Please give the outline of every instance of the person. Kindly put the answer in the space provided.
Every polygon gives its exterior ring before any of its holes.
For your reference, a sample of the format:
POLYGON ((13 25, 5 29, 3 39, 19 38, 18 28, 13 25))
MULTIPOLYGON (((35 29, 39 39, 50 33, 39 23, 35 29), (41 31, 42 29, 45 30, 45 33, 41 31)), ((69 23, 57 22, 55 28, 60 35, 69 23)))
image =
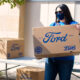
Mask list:
MULTIPOLYGON (((59 80, 70 80, 73 67, 74 63, 74 56, 67 56, 63 57, 56 57, 46 58, 45 67, 45 80, 55 80, 56 79, 56 75, 59 74, 59 80)), ((75 24, 77 29, 79 29, 80 31, 80 26, 76 25, 79 23, 73 20, 69 9, 67 5, 65 4, 61 4, 57 6, 55 10, 56 19, 55 22, 51 23, 50 26, 55 26, 62 25, 60 26, 65 25, 70 25, 75 24)))

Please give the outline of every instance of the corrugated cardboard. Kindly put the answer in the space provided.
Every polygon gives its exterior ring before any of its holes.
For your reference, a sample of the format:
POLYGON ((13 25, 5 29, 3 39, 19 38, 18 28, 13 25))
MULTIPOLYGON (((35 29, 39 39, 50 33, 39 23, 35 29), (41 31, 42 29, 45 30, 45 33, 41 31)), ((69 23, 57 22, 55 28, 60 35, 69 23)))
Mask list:
POLYGON ((42 68, 31 67, 27 66, 29 67, 25 67, 23 68, 17 69, 17 79, 15 80, 44 80, 44 69, 42 68))
POLYGON ((1 39, 0 37, 0 58, 13 58, 20 57, 24 56, 24 40, 22 39, 6 39, 8 38, 1 39))
POLYGON ((33 28, 33 35, 34 49, 34 55, 38 58, 49 57, 53 57, 68 56, 78 54, 79 54, 80 50, 79 35, 79 30, 78 30, 73 26, 75 25, 68 25, 64 26, 60 26, 52 27, 47 27, 33 28))

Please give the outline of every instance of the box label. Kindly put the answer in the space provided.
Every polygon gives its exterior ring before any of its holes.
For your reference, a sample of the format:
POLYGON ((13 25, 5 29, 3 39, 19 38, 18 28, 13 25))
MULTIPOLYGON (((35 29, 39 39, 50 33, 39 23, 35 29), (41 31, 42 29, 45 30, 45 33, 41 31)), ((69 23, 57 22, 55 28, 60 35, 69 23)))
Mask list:
POLYGON ((64 51, 75 50, 76 50, 76 46, 75 45, 71 46, 68 46, 68 45, 64 47, 64 51))
POLYGON ((42 53, 42 47, 38 46, 35 48, 35 53, 39 54, 42 53))
POLYGON ((20 50, 20 48, 19 44, 13 44, 11 47, 11 51, 18 50, 20 50))
POLYGON ((43 39, 43 43, 46 43, 51 42, 52 43, 60 41, 61 42, 66 42, 67 40, 67 38, 68 34, 66 34, 63 36, 59 36, 55 37, 55 35, 60 35, 62 33, 60 32, 50 32, 46 33, 44 38, 43 39))

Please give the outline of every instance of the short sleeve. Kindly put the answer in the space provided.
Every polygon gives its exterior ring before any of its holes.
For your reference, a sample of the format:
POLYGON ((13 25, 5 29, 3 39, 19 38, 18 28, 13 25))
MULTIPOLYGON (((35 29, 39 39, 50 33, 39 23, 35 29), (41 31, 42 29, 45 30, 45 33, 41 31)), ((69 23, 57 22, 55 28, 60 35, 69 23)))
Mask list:
POLYGON ((49 25, 50 26, 55 26, 57 24, 54 22, 49 25))
POLYGON ((73 21, 69 24, 78 24, 78 22, 74 21, 73 21))

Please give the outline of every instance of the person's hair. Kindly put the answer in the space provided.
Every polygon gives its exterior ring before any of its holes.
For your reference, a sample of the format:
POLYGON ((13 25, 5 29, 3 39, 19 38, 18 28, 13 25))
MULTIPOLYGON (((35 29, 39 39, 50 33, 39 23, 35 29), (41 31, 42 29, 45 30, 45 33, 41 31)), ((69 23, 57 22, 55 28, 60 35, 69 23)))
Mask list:
MULTIPOLYGON (((56 13, 57 9, 58 8, 59 8, 63 11, 65 19, 66 24, 70 24, 71 21, 73 21, 70 11, 67 5, 63 4, 59 5, 58 5, 55 10, 56 13)), ((57 15, 56 17, 56 21, 57 23, 61 21, 57 19, 57 15)))

